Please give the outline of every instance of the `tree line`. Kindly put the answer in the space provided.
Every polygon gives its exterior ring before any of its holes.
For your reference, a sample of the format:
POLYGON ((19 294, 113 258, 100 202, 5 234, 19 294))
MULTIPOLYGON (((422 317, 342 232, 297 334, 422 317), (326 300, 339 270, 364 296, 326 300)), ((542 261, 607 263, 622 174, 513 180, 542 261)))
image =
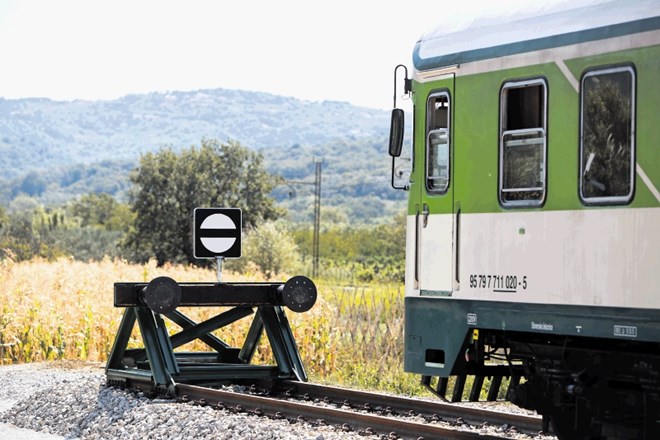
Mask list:
MULTIPOLYGON (((142 155, 138 166, 131 172, 128 202, 122 203, 108 194, 89 193, 58 207, 44 207, 27 195, 17 196, 7 208, 0 207, 0 258, 26 260, 37 257, 53 259, 65 256, 85 261, 106 258, 121 258, 141 264, 153 258, 159 266, 168 263, 208 265, 213 261, 194 259, 192 244, 192 214, 195 207, 237 207, 243 211, 244 242, 242 259, 228 261, 227 266, 231 270, 260 272, 266 279, 282 272, 311 273, 311 225, 291 224, 286 220, 286 211, 277 205, 270 193, 282 182, 281 178, 266 171, 261 154, 233 141, 222 143, 213 139, 202 139, 201 144, 176 152, 169 148, 142 155)), ((324 227, 321 237, 321 262, 327 274, 341 277, 342 270, 354 280, 362 282, 376 280, 399 281, 403 279, 404 219, 399 217, 389 225, 354 228, 338 224, 324 227)))

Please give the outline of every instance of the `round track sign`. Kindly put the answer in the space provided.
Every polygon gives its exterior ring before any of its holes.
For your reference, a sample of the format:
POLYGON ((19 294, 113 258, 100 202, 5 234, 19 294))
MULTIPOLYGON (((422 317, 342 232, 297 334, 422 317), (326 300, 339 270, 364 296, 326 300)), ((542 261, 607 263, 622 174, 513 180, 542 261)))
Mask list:
POLYGON ((239 258, 241 255, 241 241, 242 213, 240 209, 236 208, 196 208, 193 215, 194 219, 194 229, 193 233, 194 251, 194 257, 199 259, 220 257, 229 258, 239 258))

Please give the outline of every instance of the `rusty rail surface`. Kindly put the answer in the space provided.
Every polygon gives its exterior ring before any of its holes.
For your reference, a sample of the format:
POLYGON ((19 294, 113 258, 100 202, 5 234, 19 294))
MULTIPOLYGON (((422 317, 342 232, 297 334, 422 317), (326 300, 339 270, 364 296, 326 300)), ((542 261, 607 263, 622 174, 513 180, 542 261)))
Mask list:
POLYGON ((354 430, 363 430, 367 433, 374 434, 390 434, 392 438, 415 439, 497 439, 502 437, 483 434, 476 428, 470 430, 430 423, 420 423, 407 418, 379 415, 372 413, 364 413, 328 406, 320 406, 305 402, 240 393, 184 384, 178 384, 176 388, 177 395, 184 400, 189 400, 207 404, 218 405, 239 411, 279 418, 298 420, 302 419, 311 423, 326 423, 354 430))
POLYGON ((329 399, 334 402, 342 402, 346 400, 358 407, 368 405, 372 408, 380 407, 389 409, 393 412, 404 415, 412 411, 416 414, 431 417, 435 416, 445 419, 462 419, 466 422, 472 424, 488 423, 497 426, 507 425, 516 427, 519 431, 537 434, 542 430, 542 418, 538 416, 510 413, 479 408, 470 407, 438 401, 424 400, 399 396, 387 395, 364 391, 293 381, 284 381, 276 386, 299 395, 305 395, 322 400, 329 399))

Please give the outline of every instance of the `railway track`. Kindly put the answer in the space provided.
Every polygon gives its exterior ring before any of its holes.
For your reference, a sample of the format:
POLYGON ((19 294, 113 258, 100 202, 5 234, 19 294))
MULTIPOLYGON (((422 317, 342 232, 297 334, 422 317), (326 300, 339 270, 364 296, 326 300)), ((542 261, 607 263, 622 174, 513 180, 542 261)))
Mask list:
POLYGON ((433 419, 440 417, 445 420, 458 420, 459 418, 469 424, 475 425, 486 422, 492 425, 503 425, 514 426, 522 432, 537 433, 542 430, 542 417, 516 414, 463 406, 439 401, 432 401, 382 394, 303 382, 284 381, 276 385, 281 389, 285 389, 287 394, 293 394, 308 399, 330 400, 344 404, 348 401, 353 408, 360 409, 365 407, 372 408, 381 408, 393 413, 405 415, 411 412, 421 417, 433 419))
POLYGON ((515 426, 519 432, 538 433, 541 429, 541 418, 464 407, 438 402, 433 402, 312 384, 286 381, 272 384, 261 384, 247 393, 237 392, 184 384, 178 384, 175 391, 181 401, 193 401, 203 405, 214 405, 236 411, 277 418, 304 421, 314 424, 326 424, 338 426, 345 430, 356 431, 368 434, 386 435, 390 438, 417 439, 493 439, 502 437, 483 433, 484 423, 496 426, 515 426))

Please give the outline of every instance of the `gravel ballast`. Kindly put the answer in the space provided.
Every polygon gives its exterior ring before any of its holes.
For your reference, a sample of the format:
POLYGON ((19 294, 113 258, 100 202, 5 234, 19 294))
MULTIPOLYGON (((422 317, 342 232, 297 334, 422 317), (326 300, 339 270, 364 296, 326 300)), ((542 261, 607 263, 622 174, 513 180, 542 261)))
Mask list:
MULTIPOLYGON (((149 399, 143 393, 106 387, 103 366, 77 363, 57 362, 0 366, 0 439, 43 440, 60 440, 77 439, 86 440, 117 439, 128 440, 147 439, 236 439, 369 440, 381 439, 383 437, 352 431, 344 431, 337 427, 313 425, 306 422, 292 422, 285 419, 273 419, 240 413, 161 398, 149 399)), ((491 426, 478 428, 481 433, 509 439, 551 440, 553 436, 523 434, 506 426, 501 427, 491 426)))
POLYGON ((0 367, 0 438, 10 438, 2 433, 14 433, 11 438, 48 440, 61 439, 215 439, 296 439, 323 440, 348 439, 375 439, 375 436, 362 436, 357 433, 341 432, 334 428, 246 415, 163 399, 150 399, 139 393, 106 387, 104 374, 100 368, 64 368, 56 364, 26 364, 0 367), (29 438, 27 431, 16 431, 17 427, 29 430, 35 435, 29 438))

